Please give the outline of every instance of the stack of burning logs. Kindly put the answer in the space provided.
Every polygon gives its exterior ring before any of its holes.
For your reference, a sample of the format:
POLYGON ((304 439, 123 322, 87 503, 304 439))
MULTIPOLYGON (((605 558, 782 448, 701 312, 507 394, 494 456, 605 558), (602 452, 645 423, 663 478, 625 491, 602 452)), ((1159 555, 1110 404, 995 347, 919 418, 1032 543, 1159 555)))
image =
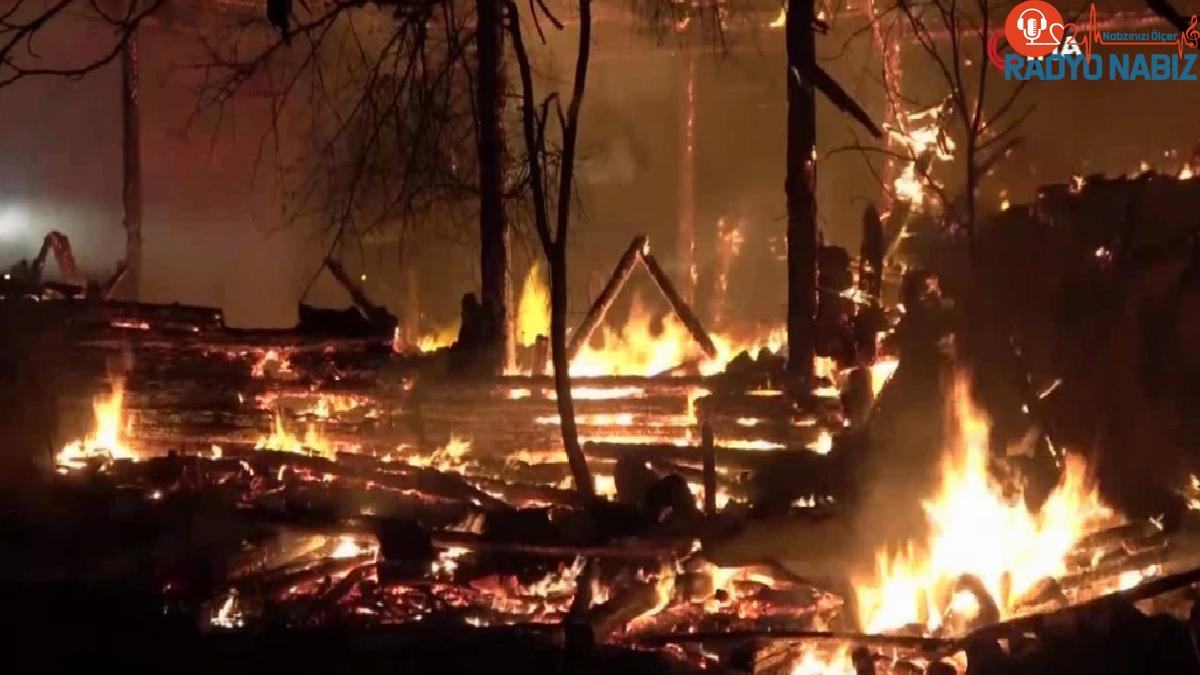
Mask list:
MULTIPOLYGON (((560 645, 567 663, 584 663, 601 643, 660 649, 683 664, 712 671, 766 673, 949 673, 1045 673, 1094 667, 1090 672, 1140 672, 1149 663, 1161 672, 1197 672, 1190 610, 1199 573, 1185 571, 1141 582, 1141 571, 1199 557, 1160 528, 1134 524, 1083 541, 1067 576, 1046 582, 1013 617, 1004 617, 977 584, 961 581, 981 609, 976 617, 931 636, 920 627, 898 635, 857 635, 850 589, 835 593, 770 561, 736 565, 711 559, 704 544, 736 533, 748 501, 771 503, 752 492, 751 473, 799 473, 808 489, 778 497, 810 518, 842 497, 848 413, 834 386, 798 402, 759 378, 771 365, 736 360, 724 377, 677 376, 592 378, 576 383, 580 427, 601 494, 615 499, 584 500, 573 490, 558 446, 553 387, 545 376, 446 381, 435 357, 396 355, 386 332, 362 329, 387 324, 387 316, 363 310, 368 322, 346 331, 246 331, 225 328, 218 309, 67 300, 26 306, 47 329, 31 354, 52 390, 68 401, 61 425, 80 438, 100 422, 92 395, 116 401, 111 448, 83 444, 62 463, 55 503, 83 504, 106 517, 59 537, 61 565, 29 565, 28 580, 133 578, 162 594, 168 613, 194 618, 207 635, 255 627, 501 626, 536 634, 560 645), (1183 615, 1187 620, 1138 613, 1134 602, 1183 615), (1117 576, 1128 589, 1093 598, 1117 576)), ((310 324, 337 325, 342 318, 309 312, 310 324)), ((829 306, 844 293, 829 271, 829 306)))
MULTIPOLYGON (((65 475, 52 501, 77 504, 84 494, 90 509, 106 514, 98 530, 81 538, 127 542, 108 556, 85 555, 64 569, 37 569, 35 579, 64 573, 72 578, 131 575, 160 589, 169 612, 192 617, 206 633, 338 626, 367 630, 383 626, 499 627, 540 636, 561 645, 568 658, 584 659, 600 643, 661 650, 683 664, 718 672, 804 674, 966 673, 1141 672, 1198 672, 1193 643, 1199 571, 1150 576, 1200 558, 1191 542, 1200 522, 1169 533, 1152 523, 1122 525, 1086 537, 1069 558, 1069 574, 1041 583, 1012 616, 1003 617, 981 586, 964 577, 958 591, 972 594, 980 609, 973 618, 946 622, 933 634, 920 625, 887 635, 856 634, 853 602, 770 562, 732 565, 710 559, 703 543, 726 535, 731 523, 605 501, 516 508, 450 473, 355 455, 328 458, 273 451, 237 450, 211 456, 175 454, 136 461, 114 460, 65 475), (137 542, 157 530, 169 541, 137 542)), ((88 544, 70 541, 76 555, 88 544)))

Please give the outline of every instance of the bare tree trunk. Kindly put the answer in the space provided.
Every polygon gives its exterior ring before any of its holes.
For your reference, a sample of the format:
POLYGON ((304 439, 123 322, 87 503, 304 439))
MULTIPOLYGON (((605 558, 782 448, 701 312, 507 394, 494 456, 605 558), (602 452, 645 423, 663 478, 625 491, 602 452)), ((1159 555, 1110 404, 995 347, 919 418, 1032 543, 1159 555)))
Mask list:
POLYGON ((794 384, 808 382, 812 379, 815 333, 818 233, 816 219, 815 191, 816 187, 815 146, 816 140, 815 95, 812 75, 815 71, 814 0, 789 0, 786 14, 787 75, 788 91, 786 168, 785 189, 787 198, 788 300, 787 335, 789 352, 788 371, 794 384))
POLYGON ((977 199, 978 185, 980 176, 976 162, 978 135, 969 130, 966 141, 966 168, 964 221, 966 234, 968 239, 968 252, 973 272, 977 269, 979 261, 976 240, 977 199))
POLYGON ((139 84, 139 62, 137 37, 135 31, 128 38, 122 50, 121 64, 123 139, 123 225, 126 232, 126 267, 124 296, 132 300, 139 299, 142 262, 142 235, 143 203, 140 155, 139 84))
POLYGON ((478 65, 476 96, 478 123, 478 153, 480 188, 480 242, 481 304, 486 322, 485 331, 488 364, 496 373, 515 363, 515 348, 512 335, 511 284, 509 269, 509 229, 504 207, 504 132, 502 119, 504 78, 501 45, 502 26, 499 0, 476 0, 478 31, 476 40, 478 65))
POLYGON ((578 436, 569 371, 570 362, 566 338, 567 306, 567 271, 565 247, 556 243, 551 250, 547 251, 550 271, 551 318, 550 339, 557 407, 561 424, 562 439, 576 490, 588 496, 594 495, 594 486, 578 436))
POLYGON ((522 126, 528 164, 534 221, 550 271, 551 321, 551 354, 562 437, 576 491, 590 498, 596 494, 592 478, 580 444, 575 420, 569 368, 570 360, 566 338, 567 288, 566 248, 571 218, 571 201, 578 126, 590 54, 591 12, 590 0, 579 0, 579 41, 572 95, 566 113, 558 117, 562 133, 561 159, 556 204, 555 230, 551 230, 550 205, 546 187, 544 126, 548 118, 551 99, 544 100, 539 116, 534 94, 532 69, 519 24, 519 14, 514 1, 508 0, 508 26, 520 75, 522 95, 522 126))

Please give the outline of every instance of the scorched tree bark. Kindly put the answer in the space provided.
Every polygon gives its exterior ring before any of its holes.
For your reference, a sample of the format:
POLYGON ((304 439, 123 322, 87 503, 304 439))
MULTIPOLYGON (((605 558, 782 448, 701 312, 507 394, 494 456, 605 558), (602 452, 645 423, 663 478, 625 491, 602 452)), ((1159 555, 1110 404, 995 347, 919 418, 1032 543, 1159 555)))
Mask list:
POLYGON ((478 121, 478 154, 480 189, 480 244, 481 302, 486 320, 485 333, 489 366, 497 371, 512 364, 515 358, 511 326, 511 289, 508 248, 509 230, 504 205, 504 133, 502 119, 504 77, 501 39, 502 35, 500 0, 476 0, 477 22, 476 48, 477 56, 476 106, 478 121))
POLYGON ((787 333, 789 355, 788 369, 793 385, 812 382, 815 335, 818 230, 816 222, 816 178, 815 155, 816 133, 814 76, 815 68, 814 0, 789 0, 786 15, 787 80, 787 137, 785 190, 787 203, 788 296, 787 333))

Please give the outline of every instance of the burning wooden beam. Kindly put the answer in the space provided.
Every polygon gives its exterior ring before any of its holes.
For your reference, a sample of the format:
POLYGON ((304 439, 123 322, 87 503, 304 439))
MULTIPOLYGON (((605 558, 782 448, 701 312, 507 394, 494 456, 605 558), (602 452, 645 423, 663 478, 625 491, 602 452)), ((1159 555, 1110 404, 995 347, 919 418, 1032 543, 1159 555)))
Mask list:
POLYGON ((708 358, 716 358, 717 351, 714 343, 694 312, 675 287, 649 250, 649 239, 644 235, 640 235, 633 240, 622 256, 603 290, 597 297, 578 329, 574 333, 568 347, 568 359, 572 361, 603 319, 627 281, 635 265, 641 262, 677 316, 708 358))
POLYGON ((642 235, 635 238, 622 256, 605 286, 592 305, 580 326, 575 331, 568 346, 568 360, 573 360, 581 348, 590 338, 595 329, 602 321, 629 277, 643 250, 648 247, 648 237, 642 235))
POLYGON ((715 358, 717 354, 715 345, 710 337, 691 308, 678 293, 670 280, 647 248, 641 253, 641 260, 651 275, 660 290, 691 335, 709 358, 715 358))

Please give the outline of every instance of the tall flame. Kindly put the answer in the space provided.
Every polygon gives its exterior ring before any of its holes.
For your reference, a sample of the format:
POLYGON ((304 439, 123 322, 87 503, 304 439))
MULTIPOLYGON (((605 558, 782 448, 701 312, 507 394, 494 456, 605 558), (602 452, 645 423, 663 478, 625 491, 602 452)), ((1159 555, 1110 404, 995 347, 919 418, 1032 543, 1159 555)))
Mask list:
POLYGON ((632 297, 628 319, 622 327, 600 326, 599 346, 584 344, 571 365, 571 374, 577 376, 628 375, 656 374, 670 369, 682 363, 693 349, 692 340, 682 323, 671 314, 663 318, 660 331, 655 330, 653 315, 647 308, 639 292, 632 297))
POLYGON ((573 376, 652 375, 663 373, 690 361, 702 375, 711 375, 721 371, 729 361, 743 351, 755 354, 763 348, 779 353, 785 343, 785 329, 781 326, 765 329, 744 338, 730 333, 710 333, 717 352, 711 359, 705 356, 685 326, 673 313, 667 313, 658 323, 639 293, 634 292, 628 318, 622 327, 600 326, 597 346, 584 344, 570 367, 573 376))
POLYGON ((991 477, 988 470, 988 420, 971 401, 965 376, 957 375, 951 389, 949 442, 943 461, 941 485, 935 496, 923 504, 930 529, 929 540, 922 545, 910 541, 898 552, 878 551, 874 578, 855 583, 863 629, 876 633, 918 623, 931 630, 939 626, 949 605, 956 580, 966 573, 978 577, 1004 617, 1010 616, 1017 601, 1042 579, 1064 575, 1066 555, 1083 536, 1113 516, 1087 478, 1087 469, 1082 459, 1068 455, 1061 480, 1038 512, 1031 512, 1025 507, 1020 490, 1007 489, 991 477))
POLYGON ((516 326, 518 342, 527 347, 533 346, 538 336, 550 336, 550 300, 548 290, 536 260, 531 266, 524 281, 518 307, 516 326))
POLYGON ((125 443, 126 429, 122 428, 122 410, 124 394, 124 383, 120 380, 113 382, 111 394, 98 396, 93 401, 95 429, 85 440, 68 443, 56 456, 56 464, 61 467, 81 468, 89 458, 136 459, 135 455, 125 443))

